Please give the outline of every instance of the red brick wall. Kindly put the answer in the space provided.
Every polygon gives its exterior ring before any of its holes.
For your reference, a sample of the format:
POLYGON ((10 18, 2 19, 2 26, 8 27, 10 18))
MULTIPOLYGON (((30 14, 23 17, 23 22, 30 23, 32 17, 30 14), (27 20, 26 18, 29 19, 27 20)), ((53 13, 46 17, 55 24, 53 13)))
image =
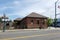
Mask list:
MULTIPOLYGON (((39 18, 26 18, 26 22, 28 23, 26 23, 28 28, 37 28, 41 27, 42 28, 47 28, 47 21, 44 21, 44 20, 45 19, 39 18), (33 20, 33 24, 31 24, 31 20, 33 20), (37 24, 37 20, 39 20, 39 24, 37 24), (42 21, 43 21, 45 22, 44 23, 43 25, 42 21)), ((47 19, 46 18, 46 20, 47 20, 47 19)))

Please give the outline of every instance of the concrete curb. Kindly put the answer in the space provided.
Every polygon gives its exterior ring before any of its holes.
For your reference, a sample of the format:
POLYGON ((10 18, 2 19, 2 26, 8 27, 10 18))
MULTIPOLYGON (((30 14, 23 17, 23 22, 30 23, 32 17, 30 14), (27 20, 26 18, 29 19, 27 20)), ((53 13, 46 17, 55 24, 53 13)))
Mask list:
MULTIPOLYGON (((5 30, 5 32, 13 32, 22 31, 20 30, 25 31, 34 31, 43 30, 47 31, 45 30, 60 30, 60 28, 55 28, 57 29, 21 29, 9 30, 5 30)), ((3 32, 3 30, 0 30, 0 32, 3 32)))

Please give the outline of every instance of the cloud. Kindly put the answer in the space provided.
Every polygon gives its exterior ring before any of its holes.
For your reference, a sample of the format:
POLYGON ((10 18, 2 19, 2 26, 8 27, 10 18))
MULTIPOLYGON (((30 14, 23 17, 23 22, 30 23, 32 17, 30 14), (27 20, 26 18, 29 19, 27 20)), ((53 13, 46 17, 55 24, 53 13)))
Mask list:
POLYGON ((21 2, 17 1, 14 1, 14 4, 19 4, 21 2))
MULTIPOLYGON (((25 8, 24 6, 22 10, 18 10, 16 13, 16 15, 20 15, 25 16, 32 12, 36 12, 41 14, 51 17, 49 16, 50 14, 54 13, 54 9, 53 11, 54 7, 54 4, 55 0, 53 0, 53 3, 52 0, 34 0, 36 1, 29 0, 31 1, 26 0, 24 1, 27 5, 25 8), (29 5, 28 6, 28 4, 29 4, 29 5), (42 5, 41 6, 41 4, 42 4, 42 5), (47 11, 48 11, 48 12, 47 13, 47 11), (47 14, 48 14, 48 15, 47 15, 47 14)), ((53 15, 54 15, 55 14, 53 14, 53 15)))
POLYGON ((19 5, 21 5, 19 1, 13 1, 13 3, 12 4, 16 6, 19 5))
POLYGON ((36 12, 40 14, 45 15, 49 17, 51 16, 52 19, 54 15, 54 5, 56 0, 16 0, 12 1, 12 0, 10 2, 6 2, 6 4, 5 4, 1 7, 0 8, 1 8, 0 11, 1 14, 1 9, 3 13, 3 10, 8 12, 5 13, 9 16, 9 17, 13 19, 15 16, 15 18, 18 17, 24 16, 23 17, 31 13, 32 12, 36 12), (13 18, 13 16, 14 16, 14 17, 13 18))

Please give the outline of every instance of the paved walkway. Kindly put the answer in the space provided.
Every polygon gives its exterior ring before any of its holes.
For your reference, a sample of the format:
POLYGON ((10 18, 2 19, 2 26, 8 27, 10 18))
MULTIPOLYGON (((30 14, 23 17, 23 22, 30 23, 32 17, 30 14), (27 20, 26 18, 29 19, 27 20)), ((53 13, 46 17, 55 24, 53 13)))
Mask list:
MULTIPOLYGON (((60 28, 49 28, 45 29, 19 29, 9 30, 5 30, 5 32, 14 32, 24 30, 22 31, 27 31, 31 30, 32 31, 43 30, 60 30, 60 28)), ((0 30, 0 32, 3 32, 3 30, 0 30)))

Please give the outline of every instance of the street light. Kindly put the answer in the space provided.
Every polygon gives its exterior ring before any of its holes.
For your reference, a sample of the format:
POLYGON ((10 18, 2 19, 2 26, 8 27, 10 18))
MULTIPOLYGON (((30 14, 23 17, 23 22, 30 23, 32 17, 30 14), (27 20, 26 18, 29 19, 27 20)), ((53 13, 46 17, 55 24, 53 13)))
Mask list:
POLYGON ((6 19, 8 19, 8 17, 6 17, 5 13, 2 18, 3 20, 3 24, 4 22, 3 27, 3 32, 5 32, 6 26, 6 19))
POLYGON ((56 15, 57 11, 57 7, 56 9, 58 0, 55 2, 55 16, 54 23, 54 27, 56 27, 56 23, 57 19, 56 16, 57 18, 57 13, 56 15))

